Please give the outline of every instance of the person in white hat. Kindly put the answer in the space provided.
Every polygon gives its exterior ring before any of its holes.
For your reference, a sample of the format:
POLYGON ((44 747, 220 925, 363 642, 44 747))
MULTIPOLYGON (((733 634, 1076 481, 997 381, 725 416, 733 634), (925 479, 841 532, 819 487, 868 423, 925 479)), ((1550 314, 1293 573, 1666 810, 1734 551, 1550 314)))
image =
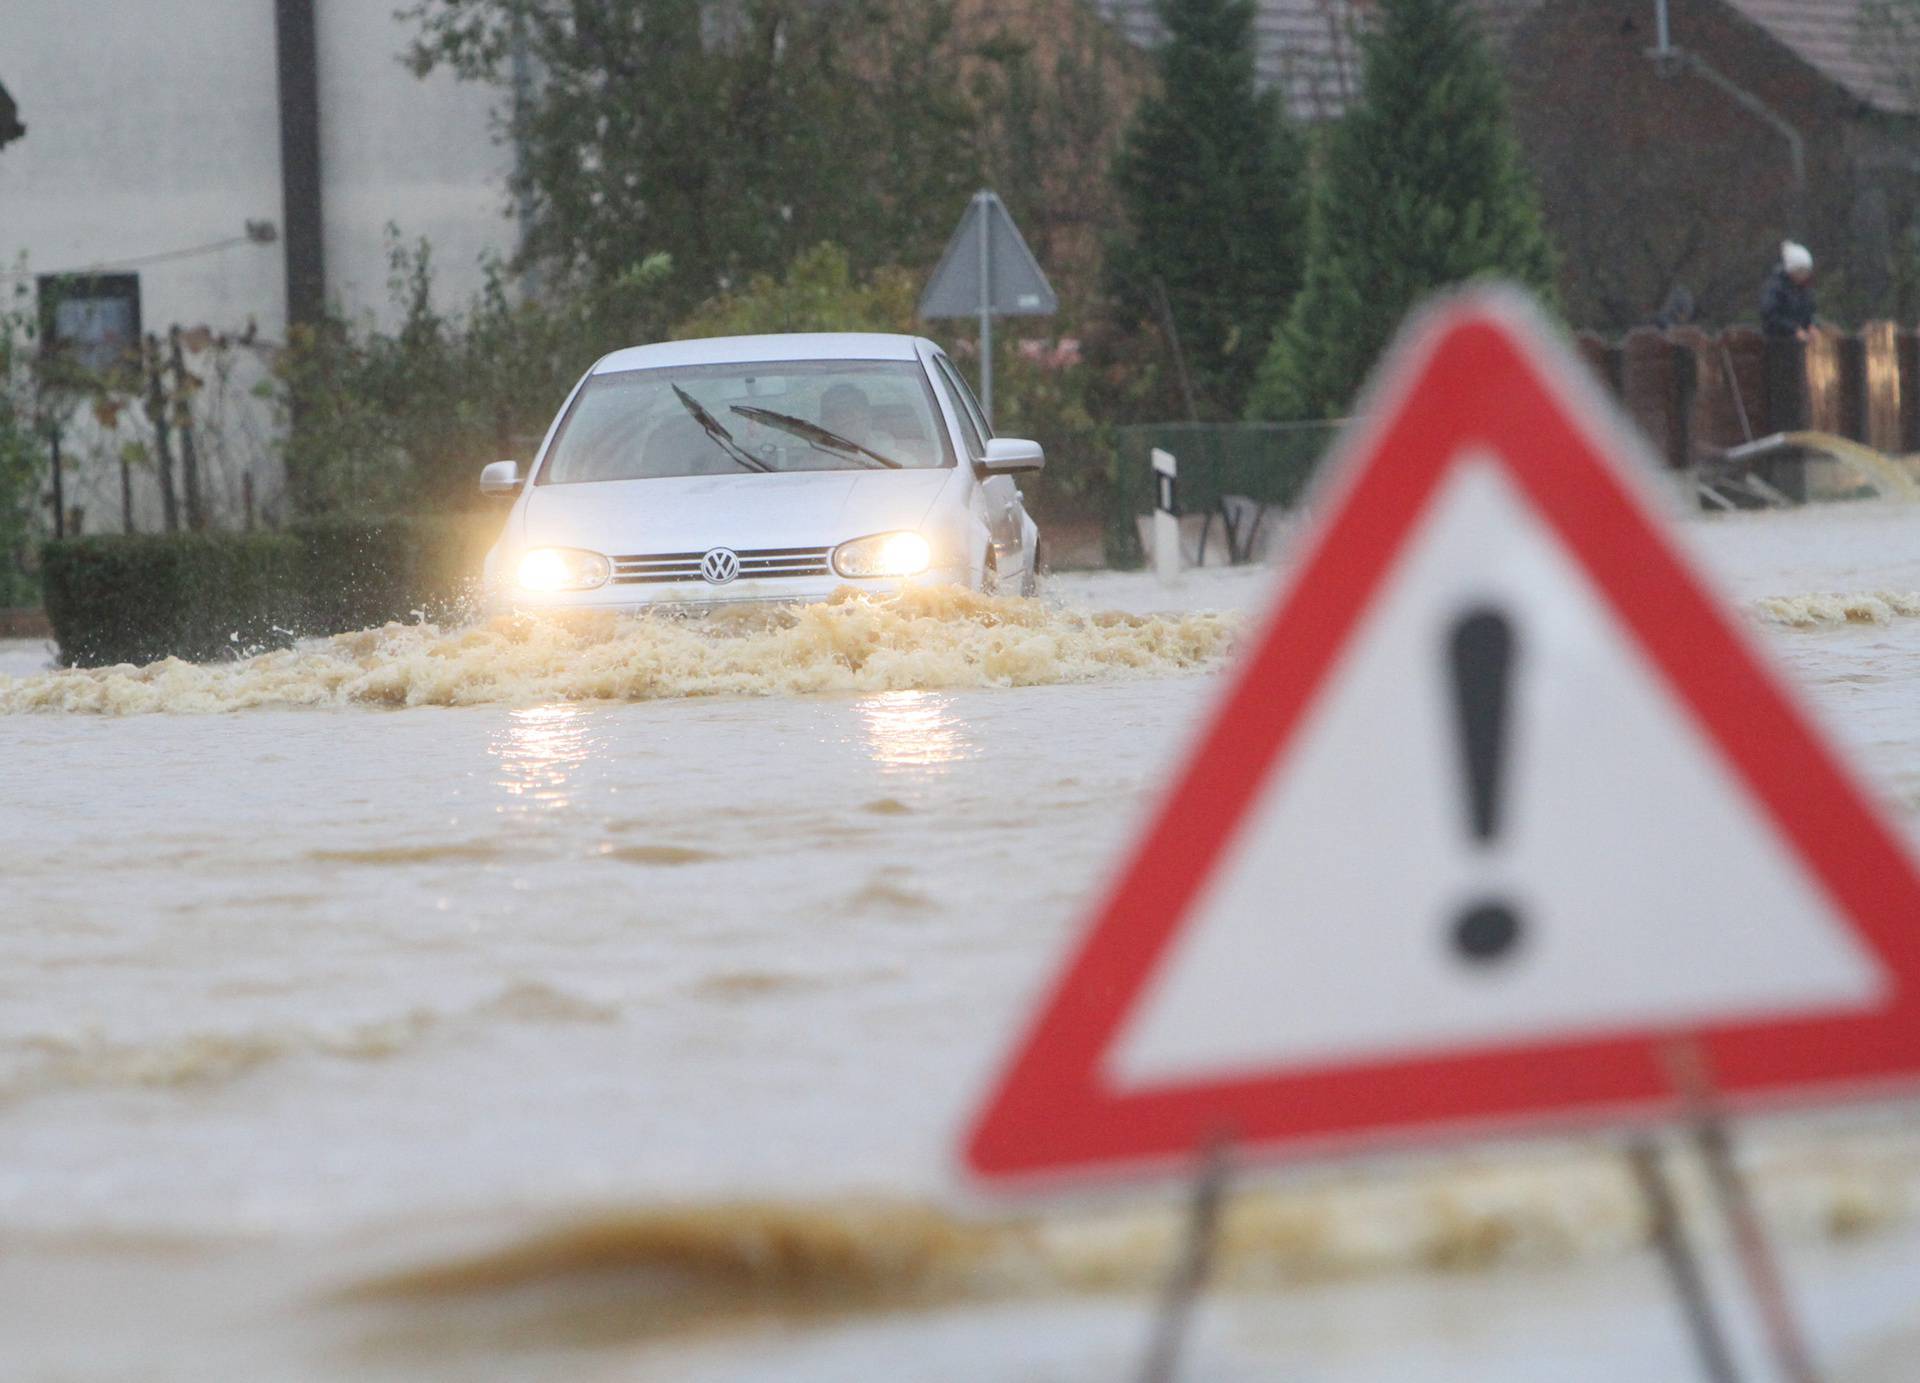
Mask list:
POLYGON ((1769 274, 1763 289, 1761 308, 1763 330, 1768 337, 1796 337, 1804 341, 1809 336, 1815 319, 1815 302, 1811 284, 1813 273, 1813 257, 1806 247, 1789 239, 1782 244, 1780 261, 1769 274))

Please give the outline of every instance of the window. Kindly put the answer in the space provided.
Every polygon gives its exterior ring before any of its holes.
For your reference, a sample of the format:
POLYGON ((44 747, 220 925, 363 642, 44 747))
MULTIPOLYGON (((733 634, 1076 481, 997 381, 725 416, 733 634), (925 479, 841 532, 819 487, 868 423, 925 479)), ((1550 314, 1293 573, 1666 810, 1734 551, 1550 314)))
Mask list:
POLYGON ((954 391, 961 400, 975 428, 983 439, 990 438, 994 435, 991 425, 966 382, 947 358, 939 356, 939 361, 954 391))
POLYGON ((972 415, 966 406, 951 377, 951 371, 944 357, 935 357, 936 367, 936 377, 940 390, 960 423, 962 432, 971 457, 978 460, 984 453, 984 442, 972 415))
POLYGON ((924 370, 917 361, 800 360, 652 368, 598 375, 588 380, 571 407, 535 482, 542 485, 769 471, 911 469, 952 465, 951 447, 924 370))
POLYGON ((42 349, 66 369, 95 379, 123 372, 137 372, 141 333, 140 288, 138 274, 40 276, 37 284, 42 349))

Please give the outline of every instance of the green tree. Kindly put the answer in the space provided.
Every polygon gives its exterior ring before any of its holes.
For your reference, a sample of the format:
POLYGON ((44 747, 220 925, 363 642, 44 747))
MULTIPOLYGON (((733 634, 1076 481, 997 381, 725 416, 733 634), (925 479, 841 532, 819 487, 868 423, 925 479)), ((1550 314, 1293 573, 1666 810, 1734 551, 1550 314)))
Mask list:
POLYGON ((781 270, 801 249, 827 240, 842 244, 859 267, 932 257, 975 181, 970 108, 947 75, 951 0, 569 0, 417 0, 402 14, 422 26, 409 58, 419 74, 442 66, 513 95, 507 132, 520 154, 514 190, 531 212, 528 257, 592 281, 614 280, 650 253, 669 254, 677 271, 670 290, 687 307, 758 273, 781 270), (515 61, 535 75, 515 93, 515 61))
POLYGON ((1286 419, 1334 416, 1344 411, 1407 311, 1432 291, 1481 276, 1499 275, 1552 295, 1553 258, 1510 125, 1504 84, 1471 19, 1458 0, 1381 0, 1374 26, 1362 41, 1364 56, 1362 101, 1331 131, 1313 201, 1304 285, 1273 342, 1249 408, 1256 417, 1286 419))
POLYGON ((1171 315, 1197 393, 1210 412, 1236 416, 1275 326, 1300 283, 1300 246, 1305 217, 1303 142, 1286 118, 1278 93, 1257 91, 1252 40, 1253 0, 1161 0, 1160 13, 1169 36, 1159 52, 1160 90, 1141 103, 1114 168, 1129 227, 1110 259, 1114 297, 1137 321, 1171 315))

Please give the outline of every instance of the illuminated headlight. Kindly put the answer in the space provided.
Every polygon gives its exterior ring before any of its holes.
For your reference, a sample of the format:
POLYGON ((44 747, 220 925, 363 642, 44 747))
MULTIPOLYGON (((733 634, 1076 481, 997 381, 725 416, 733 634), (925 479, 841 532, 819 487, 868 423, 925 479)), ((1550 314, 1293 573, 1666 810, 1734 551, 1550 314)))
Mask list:
POLYGON ((840 545, 833 553, 833 567, 842 577, 896 577, 914 575, 926 571, 931 561, 931 549, 927 540, 917 532, 894 532, 854 540, 840 545))
POLYGON ((518 583, 522 589, 535 592, 555 592, 593 589, 605 584, 611 575, 611 564, 605 556, 585 550, 558 548, 539 548, 528 551, 521 560, 518 570, 518 583))

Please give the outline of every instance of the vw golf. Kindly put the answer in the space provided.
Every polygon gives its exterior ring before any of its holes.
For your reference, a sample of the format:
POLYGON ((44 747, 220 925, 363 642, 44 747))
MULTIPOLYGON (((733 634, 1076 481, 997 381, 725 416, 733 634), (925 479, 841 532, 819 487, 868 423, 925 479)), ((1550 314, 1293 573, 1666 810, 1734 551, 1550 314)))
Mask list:
POLYGON ((486 466, 479 482, 485 494, 514 497, 512 510, 484 568, 488 603, 495 608, 604 608, 822 599, 843 586, 886 592, 910 584, 950 583, 1033 594, 1039 578, 1039 537, 1015 478, 1043 466, 1042 448, 1030 441, 997 437, 962 377, 938 346, 920 337, 876 334, 789 334, 677 342, 621 350, 600 360, 574 388, 525 474, 513 460, 486 466))

